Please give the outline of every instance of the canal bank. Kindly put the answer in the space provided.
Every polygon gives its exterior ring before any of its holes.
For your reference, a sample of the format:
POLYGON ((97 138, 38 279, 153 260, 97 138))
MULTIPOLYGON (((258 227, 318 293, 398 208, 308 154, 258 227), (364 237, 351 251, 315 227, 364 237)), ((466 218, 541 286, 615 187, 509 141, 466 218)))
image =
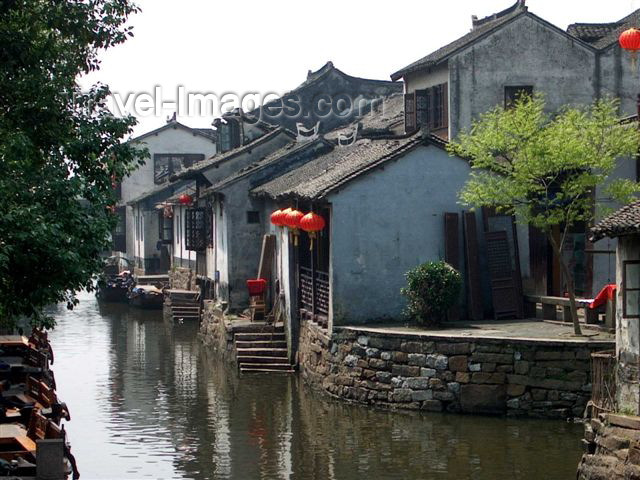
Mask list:
POLYGON ((437 480, 475 479, 480 480, 510 479, 529 480, 574 478, 580 455, 581 425, 564 422, 407 411, 391 412, 334 400, 304 387, 298 375, 239 375, 199 340, 197 322, 167 323, 155 312, 143 312, 118 305, 100 306, 90 294, 82 294, 80 305, 70 312, 63 305, 49 312, 59 323, 50 336, 56 355, 57 380, 60 394, 74 409, 68 432, 84 479, 275 479, 345 479, 349 478, 388 479, 426 478, 437 480))

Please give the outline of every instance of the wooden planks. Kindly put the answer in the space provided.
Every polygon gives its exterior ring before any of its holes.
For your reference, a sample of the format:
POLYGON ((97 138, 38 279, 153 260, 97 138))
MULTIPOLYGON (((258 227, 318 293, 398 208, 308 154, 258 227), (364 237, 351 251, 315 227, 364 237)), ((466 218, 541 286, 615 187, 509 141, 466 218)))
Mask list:
POLYGON ((466 265, 469 318, 472 320, 482 320, 483 316, 482 295, 480 280, 479 251, 477 233, 476 218, 474 212, 464 212, 463 220, 465 245, 465 261, 466 265))
POLYGON ((491 287, 494 315, 495 319, 510 317, 521 318, 519 304, 519 293, 516 284, 507 234, 504 230, 499 231, 485 232, 486 245, 487 251, 487 258, 491 287))
MULTIPOLYGON (((458 213, 445 212, 444 217, 445 243, 445 261, 454 268, 459 271, 460 267, 459 242, 459 217, 458 213)), ((460 309, 458 305, 454 305, 448 312, 447 316, 449 321, 458 321, 460 318, 460 309)))

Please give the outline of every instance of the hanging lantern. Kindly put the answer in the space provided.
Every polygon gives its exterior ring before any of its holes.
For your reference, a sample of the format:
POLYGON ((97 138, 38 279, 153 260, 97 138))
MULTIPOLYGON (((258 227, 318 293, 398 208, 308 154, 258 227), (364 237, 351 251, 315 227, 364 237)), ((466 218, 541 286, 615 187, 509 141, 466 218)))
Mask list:
POLYGON ((635 68, 637 63, 637 53, 640 48, 640 30, 633 28, 631 28, 621 33, 619 37, 619 43, 622 48, 631 52, 631 60, 632 68, 636 69, 635 68))
POLYGON ((284 226, 283 211, 284 210, 278 209, 271 214, 270 219, 272 224, 280 227, 284 226))
POLYGON ((298 242, 299 224, 301 219, 304 215, 303 213, 295 209, 288 209, 289 211, 283 217, 285 226, 289 228, 294 240, 294 246, 298 246, 298 242))
POLYGON ((192 197, 189 194, 183 193, 178 198, 179 203, 182 205, 191 205, 193 201, 192 197))
POLYGON ((173 209, 171 205, 167 204, 165 204, 163 208, 163 214, 164 218, 170 219, 173 218, 173 209))
POLYGON ((314 249, 313 248, 313 244, 314 240, 317 236, 317 232, 321 231, 325 226, 325 221, 323 217, 313 212, 309 212, 300 219, 299 224, 300 229, 308 232, 311 241, 310 244, 310 250, 314 249))

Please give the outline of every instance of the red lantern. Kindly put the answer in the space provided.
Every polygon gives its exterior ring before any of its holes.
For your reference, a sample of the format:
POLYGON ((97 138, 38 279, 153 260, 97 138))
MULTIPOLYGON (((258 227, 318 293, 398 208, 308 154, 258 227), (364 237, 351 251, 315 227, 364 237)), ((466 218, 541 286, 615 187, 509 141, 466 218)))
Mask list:
POLYGON ((621 33, 619 37, 619 43, 622 48, 631 52, 632 67, 635 68, 637 55, 638 50, 640 50, 640 30, 633 28, 631 28, 621 33))
POLYGON ((189 194, 183 193, 178 198, 179 203, 182 205, 191 205, 193 201, 192 197, 189 194))
POLYGON ((294 246, 298 246, 298 241, 299 223, 304 214, 296 209, 289 208, 284 211, 282 218, 283 218, 283 224, 290 229, 290 232, 293 237, 293 242, 294 246))
POLYGON ((271 214, 270 219, 272 224, 276 226, 280 226, 280 227, 284 226, 283 219, 283 212, 280 208, 271 214))
POLYGON ((325 226, 325 221, 323 217, 313 212, 309 212, 300 219, 299 225, 301 229, 309 233, 309 236, 311 240, 310 245, 310 250, 314 249, 313 248, 313 243, 316 236, 316 232, 321 231, 325 226))
POLYGON ((286 226, 295 231, 299 230, 299 225, 300 221, 304 215, 303 213, 295 209, 291 209, 286 215, 284 222, 286 226))

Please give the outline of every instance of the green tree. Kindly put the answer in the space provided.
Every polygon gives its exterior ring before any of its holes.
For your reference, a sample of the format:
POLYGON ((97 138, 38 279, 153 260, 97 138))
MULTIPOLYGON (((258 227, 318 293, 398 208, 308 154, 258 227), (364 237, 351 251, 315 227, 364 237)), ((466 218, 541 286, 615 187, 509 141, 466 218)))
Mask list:
POLYGON ((607 195, 616 201, 626 203, 639 188, 635 182, 627 179, 612 179, 611 175, 619 158, 636 154, 640 144, 640 135, 636 125, 624 125, 619 122, 617 101, 610 99, 598 101, 585 108, 565 108, 555 114, 545 113, 545 102, 541 96, 528 97, 522 96, 511 109, 496 108, 482 115, 469 131, 461 134, 449 147, 450 153, 469 158, 474 171, 460 194, 461 203, 474 207, 493 207, 502 212, 514 215, 518 222, 530 224, 545 233, 560 263, 567 285, 575 334, 581 335, 576 309, 574 279, 561 253, 569 230, 579 222, 592 223, 596 214, 595 189, 600 186, 599 195, 607 195))
POLYGON ((82 93, 77 83, 79 76, 99 69, 98 53, 105 49, 123 42, 132 32, 125 22, 138 8, 128 0, 5 0, 0 3, 0 199, 0 326, 13 327, 17 319, 27 317, 35 324, 52 326, 52 320, 43 314, 44 305, 65 301, 70 309, 78 302, 74 292, 91 286, 92 276, 102 268, 100 253, 109 247, 110 232, 115 225, 113 183, 118 182, 133 168, 140 152, 121 140, 131 133, 134 118, 115 118, 107 109, 108 87, 99 84, 82 93))

